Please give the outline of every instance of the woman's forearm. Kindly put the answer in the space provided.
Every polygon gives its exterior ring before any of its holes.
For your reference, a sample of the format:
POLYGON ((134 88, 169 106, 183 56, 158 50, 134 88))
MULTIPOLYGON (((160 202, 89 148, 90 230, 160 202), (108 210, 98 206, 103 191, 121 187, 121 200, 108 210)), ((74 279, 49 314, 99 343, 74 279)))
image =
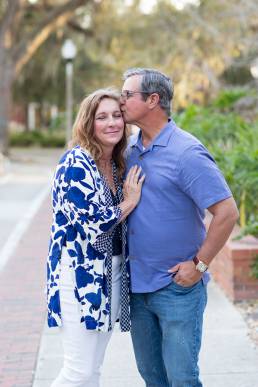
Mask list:
POLYGON ((120 219, 120 223, 121 222, 133 211, 136 206, 132 201, 128 200, 123 200, 118 206, 121 210, 122 211, 122 215, 120 219))

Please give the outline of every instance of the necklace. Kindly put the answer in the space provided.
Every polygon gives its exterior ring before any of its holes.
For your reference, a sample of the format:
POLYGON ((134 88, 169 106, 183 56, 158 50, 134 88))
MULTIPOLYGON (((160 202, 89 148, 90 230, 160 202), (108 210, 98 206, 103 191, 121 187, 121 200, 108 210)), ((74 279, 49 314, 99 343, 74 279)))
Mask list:
POLYGON ((112 160, 101 160, 100 158, 99 163, 99 167, 101 175, 104 177, 111 191, 115 194, 116 192, 116 188, 114 182, 113 175, 112 160))
POLYGON ((106 168, 111 166, 112 160, 113 159, 99 159, 99 164, 101 168, 106 168))

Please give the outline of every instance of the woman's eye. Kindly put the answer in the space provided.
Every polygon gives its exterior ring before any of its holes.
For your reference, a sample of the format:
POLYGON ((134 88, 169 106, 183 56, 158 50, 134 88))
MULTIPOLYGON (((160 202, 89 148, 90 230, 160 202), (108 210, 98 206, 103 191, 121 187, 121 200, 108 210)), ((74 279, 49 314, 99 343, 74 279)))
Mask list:
POLYGON ((99 120, 104 120, 106 118, 104 116, 100 116, 95 119, 99 120))
POLYGON ((115 118, 121 118, 122 116, 122 114, 121 113, 117 113, 116 115, 115 113, 115 118))

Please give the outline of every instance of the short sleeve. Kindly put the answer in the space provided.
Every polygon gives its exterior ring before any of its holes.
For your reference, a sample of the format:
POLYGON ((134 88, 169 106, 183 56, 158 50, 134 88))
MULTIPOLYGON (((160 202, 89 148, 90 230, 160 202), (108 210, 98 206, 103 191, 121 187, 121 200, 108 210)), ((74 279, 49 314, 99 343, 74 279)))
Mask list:
POLYGON ((226 199, 232 196, 230 189, 227 184, 223 175, 212 156, 202 144, 197 144, 184 151, 179 161, 178 170, 178 183, 182 191, 186 193, 195 203, 202 211, 218 202, 226 199))

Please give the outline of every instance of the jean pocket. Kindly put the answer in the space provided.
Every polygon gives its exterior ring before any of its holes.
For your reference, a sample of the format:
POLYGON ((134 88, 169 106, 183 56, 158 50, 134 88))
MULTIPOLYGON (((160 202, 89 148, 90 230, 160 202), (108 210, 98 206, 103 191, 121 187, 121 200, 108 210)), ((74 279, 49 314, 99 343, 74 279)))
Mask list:
POLYGON ((173 279, 171 285, 175 288, 181 291, 182 292, 188 292, 194 289, 199 286, 202 280, 201 278, 201 280, 197 282, 192 285, 188 286, 183 286, 179 284, 173 279))

